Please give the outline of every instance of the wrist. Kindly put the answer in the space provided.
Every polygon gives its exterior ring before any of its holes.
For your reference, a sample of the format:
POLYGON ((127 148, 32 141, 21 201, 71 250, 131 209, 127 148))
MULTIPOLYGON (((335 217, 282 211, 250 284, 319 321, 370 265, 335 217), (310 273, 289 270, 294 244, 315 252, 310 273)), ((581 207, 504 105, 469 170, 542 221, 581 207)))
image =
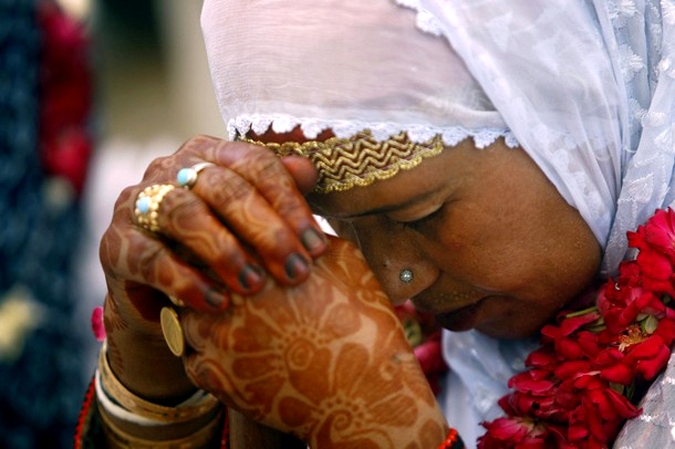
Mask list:
POLYGON ((151 401, 169 405, 177 403, 194 393, 197 389, 190 380, 187 375, 181 358, 174 356, 169 349, 163 336, 159 322, 144 322, 142 326, 134 326, 132 320, 124 320, 115 312, 113 307, 105 307, 105 317, 107 333, 107 348, 106 355, 111 371, 121 384, 134 394, 151 401))
POLYGON ((216 398, 200 389, 188 399, 174 406, 168 406, 151 402, 137 396, 122 385, 112 372, 106 356, 106 343, 104 343, 99 356, 99 362, 95 378, 96 406, 102 421, 105 435, 111 447, 155 448, 170 447, 189 447, 208 447, 217 439, 222 423, 222 406, 216 398))

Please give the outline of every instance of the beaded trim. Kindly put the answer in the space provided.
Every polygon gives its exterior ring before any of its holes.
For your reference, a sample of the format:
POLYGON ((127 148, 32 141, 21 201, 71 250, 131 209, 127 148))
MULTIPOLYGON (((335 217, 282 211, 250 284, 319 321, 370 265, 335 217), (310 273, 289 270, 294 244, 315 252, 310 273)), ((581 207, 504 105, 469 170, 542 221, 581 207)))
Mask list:
POLYGON ((324 141, 313 140, 302 142, 266 143, 239 136, 237 140, 267 147, 279 156, 298 155, 309 159, 319 171, 319 179, 314 191, 318 193, 327 193, 347 190, 357 186, 367 186, 378 180, 390 179, 401 170, 411 169, 420 164, 423 159, 438 155, 444 148, 444 142, 440 134, 423 143, 417 143, 410 140, 404 131, 384 141, 377 141, 369 130, 364 130, 349 138, 332 137, 324 141))

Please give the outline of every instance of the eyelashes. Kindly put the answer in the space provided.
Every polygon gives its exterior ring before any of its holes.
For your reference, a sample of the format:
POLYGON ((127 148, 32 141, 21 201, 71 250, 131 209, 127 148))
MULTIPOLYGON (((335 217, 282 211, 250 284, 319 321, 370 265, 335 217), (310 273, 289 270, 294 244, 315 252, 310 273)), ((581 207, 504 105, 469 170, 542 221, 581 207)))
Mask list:
POLYGON ((425 216, 415 220, 411 221, 397 221, 404 229, 408 229, 418 230, 425 225, 430 224, 434 220, 440 216, 444 208, 445 204, 443 204, 437 209, 431 213, 425 216))

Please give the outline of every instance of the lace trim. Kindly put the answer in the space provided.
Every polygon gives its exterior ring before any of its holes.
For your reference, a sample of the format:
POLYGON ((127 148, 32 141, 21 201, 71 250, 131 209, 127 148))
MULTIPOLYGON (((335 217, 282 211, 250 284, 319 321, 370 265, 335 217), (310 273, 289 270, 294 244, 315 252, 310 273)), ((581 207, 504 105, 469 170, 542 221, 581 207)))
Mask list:
POLYGON ((417 12, 416 27, 422 31, 437 36, 441 36, 442 34, 440 23, 438 21, 435 16, 421 6, 419 0, 393 0, 396 4, 413 10, 417 12))
POLYGON ((251 131, 259 135, 263 134, 270 129, 277 133, 287 133, 299 126, 307 140, 311 140, 316 138, 322 131, 330 129, 337 138, 345 139, 354 137, 364 130, 369 130, 375 140, 382 142, 403 132, 407 134, 409 140, 416 143, 423 143, 432 139, 436 136, 440 136, 446 146, 454 146, 468 137, 472 138, 477 148, 484 148, 492 144, 498 139, 503 137, 507 146, 514 149, 519 146, 517 139, 508 128, 492 128, 470 129, 461 126, 445 127, 438 127, 426 125, 404 125, 388 122, 369 122, 354 120, 330 120, 299 118, 283 114, 242 115, 228 121, 227 127, 230 140, 234 140, 239 136, 245 136, 251 131))

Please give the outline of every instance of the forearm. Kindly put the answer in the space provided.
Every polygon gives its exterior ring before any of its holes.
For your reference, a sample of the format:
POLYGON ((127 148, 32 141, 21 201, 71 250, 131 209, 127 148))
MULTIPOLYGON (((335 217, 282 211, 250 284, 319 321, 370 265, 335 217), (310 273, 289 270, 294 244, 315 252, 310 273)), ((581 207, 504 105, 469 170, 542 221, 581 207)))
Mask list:
POLYGON ((195 443, 193 447, 209 447, 216 441, 222 419, 217 416, 222 408, 214 398, 202 409, 192 412, 190 416, 185 416, 184 408, 175 408, 199 390, 188 379, 181 360, 169 351, 158 323, 148 322, 142 327, 129 325, 129 320, 133 318, 133 314, 126 314, 126 321, 119 315, 117 305, 111 298, 107 298, 105 312, 107 339, 100 355, 97 373, 97 409, 100 415, 106 438, 110 447, 119 447, 125 441, 132 441, 136 445, 145 440, 151 446, 164 441, 174 441, 188 438, 195 443), (172 413, 177 419, 171 420, 172 413))
POLYGON ((108 359, 112 371, 122 384, 136 395, 157 403, 170 405, 180 402, 197 390, 187 376, 181 359, 173 355, 168 348, 163 338, 159 323, 153 323, 154 330, 146 328, 142 331, 132 330, 129 326, 110 324, 119 322, 117 317, 108 319, 115 313, 106 308, 108 359))

